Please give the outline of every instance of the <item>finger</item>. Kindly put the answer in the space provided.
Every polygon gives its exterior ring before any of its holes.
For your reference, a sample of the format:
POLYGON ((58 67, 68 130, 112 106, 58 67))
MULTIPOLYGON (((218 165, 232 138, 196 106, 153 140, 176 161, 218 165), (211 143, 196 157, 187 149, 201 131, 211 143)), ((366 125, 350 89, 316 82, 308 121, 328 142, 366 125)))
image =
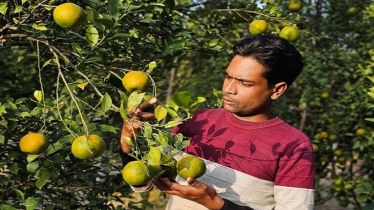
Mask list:
POLYGON ((157 102, 157 98, 153 98, 147 101, 145 101, 141 104, 140 104, 138 108, 141 110, 143 110, 152 105, 156 103, 157 102))
POLYGON ((136 114, 136 115, 140 120, 145 121, 150 121, 156 119, 155 114, 148 112, 139 112, 137 113, 136 114))
POLYGON ((203 185, 202 183, 191 177, 188 177, 187 179, 187 183, 190 184, 188 185, 196 188, 198 188, 203 185))

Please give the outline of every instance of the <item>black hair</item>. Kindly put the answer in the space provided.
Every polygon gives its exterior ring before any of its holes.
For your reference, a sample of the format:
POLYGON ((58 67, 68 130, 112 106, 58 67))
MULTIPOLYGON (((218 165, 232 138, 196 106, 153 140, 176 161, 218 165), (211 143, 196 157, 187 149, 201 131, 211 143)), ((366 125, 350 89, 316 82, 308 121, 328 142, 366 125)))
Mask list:
POLYGON ((270 88, 274 85, 280 82, 285 82, 289 87, 301 72, 303 67, 302 57, 297 49, 290 43, 286 40, 275 35, 258 35, 252 37, 243 39, 243 40, 236 44, 233 48, 234 55, 238 55, 246 57, 252 57, 263 65, 265 69, 264 77, 268 80, 268 88, 270 88))

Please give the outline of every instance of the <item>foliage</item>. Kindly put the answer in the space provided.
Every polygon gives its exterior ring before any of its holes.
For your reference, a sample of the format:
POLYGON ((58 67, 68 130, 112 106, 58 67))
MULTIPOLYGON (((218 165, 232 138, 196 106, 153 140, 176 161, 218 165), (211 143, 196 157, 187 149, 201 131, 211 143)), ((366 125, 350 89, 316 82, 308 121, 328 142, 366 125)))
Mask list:
POLYGON ((169 162, 162 159, 161 150, 171 145, 176 149, 181 149, 189 144, 182 136, 170 137, 170 129, 187 118, 198 108, 220 106, 220 91, 224 70, 230 62, 232 44, 249 35, 248 26, 253 20, 260 19, 267 21, 269 28, 268 33, 278 34, 284 26, 297 26, 300 31, 300 39, 293 44, 306 54, 304 71, 282 98, 275 103, 275 111, 281 118, 304 131, 320 149, 316 153, 317 169, 316 202, 323 203, 335 196, 343 206, 350 204, 359 209, 370 208, 374 198, 374 189, 372 183, 374 177, 372 152, 374 143, 373 122, 373 83, 374 49, 372 25, 374 4, 368 0, 358 1, 334 1, 330 0, 298 1, 303 5, 298 13, 288 11, 289 0, 246 0, 236 1, 210 0, 204 1, 174 0, 95 0, 74 2, 85 10, 88 20, 79 28, 72 30, 64 30, 53 21, 53 8, 67 1, 61 0, 8 0, 0 2, 0 63, 3 68, 0 83, 0 202, 0 209, 60 209, 133 209, 144 208, 138 204, 153 205, 145 200, 138 202, 123 202, 123 197, 132 197, 130 187, 124 183, 121 174, 122 167, 118 153, 120 129, 130 110, 143 102, 145 93, 127 93, 121 81, 126 72, 135 70, 147 73, 151 79, 151 87, 147 93, 159 97, 159 103, 154 107, 157 119, 153 124, 143 124, 142 131, 134 145, 134 157, 142 157, 150 162, 169 162), (105 140, 107 149, 103 156, 95 159, 81 160, 74 157, 70 150, 73 140, 79 135, 97 134, 105 140), (29 132, 41 132, 47 136, 51 145, 46 152, 40 155, 29 155, 22 153, 18 147, 19 139, 29 132), (358 10, 355 15, 347 16, 345 11, 354 6, 358 10), (324 186, 317 181, 322 178, 331 180, 332 184, 324 186), (356 130, 360 128, 365 128, 367 134, 357 137, 356 130), (344 153, 338 157, 332 152, 340 148, 344 153), (328 92, 330 97, 322 98, 320 94, 328 92), (321 137, 321 131, 327 132, 328 137, 321 137), (170 92, 169 85, 175 90, 170 92))

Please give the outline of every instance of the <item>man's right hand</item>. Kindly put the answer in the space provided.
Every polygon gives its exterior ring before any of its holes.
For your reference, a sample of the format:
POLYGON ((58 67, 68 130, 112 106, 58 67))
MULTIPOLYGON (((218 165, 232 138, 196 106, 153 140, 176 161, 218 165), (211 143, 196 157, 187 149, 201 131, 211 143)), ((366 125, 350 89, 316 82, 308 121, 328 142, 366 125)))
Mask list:
POLYGON ((121 142, 121 147, 124 153, 130 153, 131 151, 131 147, 124 141, 124 137, 129 137, 132 139, 139 133, 140 129, 139 121, 150 121, 155 119, 155 117, 154 113, 146 112, 144 112, 144 110, 157 102, 157 98, 153 98, 149 100, 144 102, 138 106, 136 107, 128 113, 128 117, 124 123, 123 124, 121 135, 120 144, 121 142))

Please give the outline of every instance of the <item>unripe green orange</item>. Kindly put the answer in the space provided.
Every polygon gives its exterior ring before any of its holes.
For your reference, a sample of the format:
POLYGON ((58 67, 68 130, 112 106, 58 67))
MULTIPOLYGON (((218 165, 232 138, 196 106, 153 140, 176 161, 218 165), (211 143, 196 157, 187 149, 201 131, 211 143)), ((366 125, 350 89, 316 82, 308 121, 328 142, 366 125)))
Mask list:
POLYGON ((280 37, 285 39, 291 42, 293 42, 299 39, 299 32, 297 28, 293 26, 288 26, 284 27, 280 32, 279 35, 280 37))
POLYGON ((266 21, 262 20, 255 20, 251 22, 249 26, 249 31, 252 35, 256 35, 261 34, 266 32, 268 28, 268 25, 266 21))

